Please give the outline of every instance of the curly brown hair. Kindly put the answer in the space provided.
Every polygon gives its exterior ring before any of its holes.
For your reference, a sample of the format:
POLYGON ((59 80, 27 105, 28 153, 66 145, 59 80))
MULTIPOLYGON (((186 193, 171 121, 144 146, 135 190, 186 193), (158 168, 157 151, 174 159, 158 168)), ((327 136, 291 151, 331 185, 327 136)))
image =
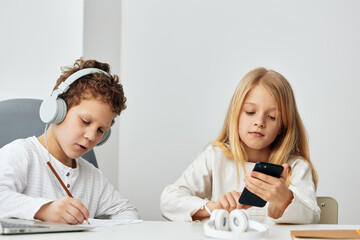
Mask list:
POLYGON ((119 76, 110 74, 110 68, 109 64, 100 62, 95 60, 85 60, 82 58, 76 60, 72 67, 62 67, 62 74, 57 81, 54 90, 72 74, 84 68, 97 68, 109 73, 110 77, 109 77, 102 73, 95 73, 84 76, 72 83, 67 91, 59 96, 66 102, 68 109, 79 104, 81 100, 91 98, 100 99, 104 102, 110 105, 114 113, 118 114, 119 116, 122 110, 126 109, 126 98, 124 95, 123 87, 119 80, 119 76))

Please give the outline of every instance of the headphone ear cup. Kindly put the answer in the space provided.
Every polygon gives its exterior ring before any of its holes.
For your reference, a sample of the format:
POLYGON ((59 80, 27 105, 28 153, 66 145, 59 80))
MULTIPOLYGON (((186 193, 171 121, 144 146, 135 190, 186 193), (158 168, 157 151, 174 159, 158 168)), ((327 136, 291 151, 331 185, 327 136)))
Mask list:
POLYGON ((104 144, 110 137, 111 133, 111 129, 110 129, 104 133, 101 140, 99 142, 96 146, 100 146, 104 144))
POLYGON ((210 220, 214 220, 215 230, 228 231, 229 229, 229 215, 228 211, 227 211, 223 209, 216 209, 212 212, 210 220))
POLYGON ((66 102, 62 99, 60 98, 55 98, 51 96, 47 98, 42 101, 39 112, 40 116, 40 119, 45 123, 54 124, 58 124, 62 122, 66 116, 67 108, 66 102))
POLYGON ((236 209, 232 211, 229 216, 229 222, 230 230, 234 232, 244 232, 248 229, 249 221, 249 217, 246 211, 242 209, 236 209))
POLYGON ((53 119, 53 124, 57 124, 61 123, 64 119, 66 115, 67 111, 67 107, 66 103, 62 98, 58 98, 56 101, 57 105, 57 113, 54 120, 53 119))

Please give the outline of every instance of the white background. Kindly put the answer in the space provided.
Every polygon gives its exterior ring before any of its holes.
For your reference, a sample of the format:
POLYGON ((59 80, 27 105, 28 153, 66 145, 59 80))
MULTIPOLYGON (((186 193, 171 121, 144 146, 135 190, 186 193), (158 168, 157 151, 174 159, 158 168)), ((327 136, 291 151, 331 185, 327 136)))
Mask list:
POLYGON ((68 65, 82 55, 104 59, 110 63, 115 73, 120 73, 128 100, 128 106, 114 129, 115 134, 108 145, 96 150, 100 167, 121 193, 137 206, 142 217, 146 220, 160 220, 159 199, 161 192, 166 185, 174 182, 210 141, 214 140, 220 132, 230 99, 237 84, 246 73, 255 67, 262 66, 279 71, 289 80, 294 90, 299 110, 309 134, 311 157, 319 175, 318 195, 335 197, 339 203, 339 223, 354 224, 360 222, 360 178, 358 172, 360 166, 358 150, 360 130, 359 123, 360 85, 359 81, 360 53, 360 2, 354 0, 250 1, 190 0, 175 1, 161 0, 123 0, 121 8, 118 3, 107 1, 73 1, 20 0, 13 1, 1 0, 0 5, 0 69, 2 74, 0 93, 0 100, 18 97, 30 97, 43 98, 47 96, 60 72, 59 67, 68 65), (106 9, 100 12, 83 6, 90 3, 106 9), (94 40, 98 38, 107 40, 106 44, 94 40), (93 31, 89 31, 88 25, 91 18, 93 31), (118 42, 122 45, 119 51, 118 42))

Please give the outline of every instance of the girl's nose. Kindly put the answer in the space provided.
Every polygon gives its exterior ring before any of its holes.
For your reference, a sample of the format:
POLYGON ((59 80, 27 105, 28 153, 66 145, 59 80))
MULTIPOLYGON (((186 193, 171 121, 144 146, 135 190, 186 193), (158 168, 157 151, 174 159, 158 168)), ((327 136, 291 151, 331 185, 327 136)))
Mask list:
POLYGON ((255 126, 257 126, 261 128, 264 128, 265 127, 265 123, 264 116, 258 116, 255 121, 255 126))

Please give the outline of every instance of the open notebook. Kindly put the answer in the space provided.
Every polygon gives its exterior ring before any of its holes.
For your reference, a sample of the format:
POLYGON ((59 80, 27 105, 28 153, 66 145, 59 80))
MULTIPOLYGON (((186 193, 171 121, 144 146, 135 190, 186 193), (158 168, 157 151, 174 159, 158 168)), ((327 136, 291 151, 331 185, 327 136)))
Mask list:
POLYGON ((353 239, 360 239, 360 230, 355 230, 357 229, 351 230, 342 230, 336 229, 338 230, 310 230, 294 231, 290 231, 291 236, 293 240, 316 240, 325 239, 329 240, 334 239, 340 239, 344 240, 353 239))
POLYGON ((95 227, 86 227, 79 225, 74 225, 60 224, 52 223, 37 221, 17 219, 0 219, 0 234, 15 234, 36 233, 40 233, 61 232, 65 232, 82 231, 89 230, 95 227))

